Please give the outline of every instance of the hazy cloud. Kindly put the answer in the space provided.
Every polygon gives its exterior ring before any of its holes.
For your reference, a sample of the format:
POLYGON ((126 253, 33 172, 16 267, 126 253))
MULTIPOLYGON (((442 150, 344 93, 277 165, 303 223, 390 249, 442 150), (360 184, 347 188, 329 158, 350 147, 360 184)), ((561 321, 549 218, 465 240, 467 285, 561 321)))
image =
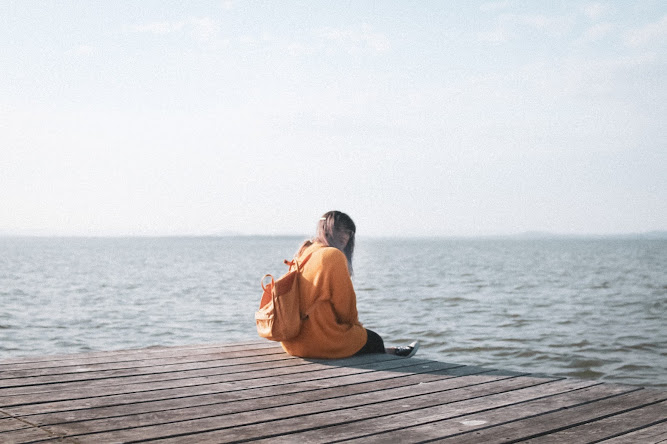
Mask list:
POLYGON ((182 21, 176 22, 172 22, 166 21, 164 22, 153 22, 144 24, 134 25, 129 26, 128 28, 130 32, 141 33, 147 33, 159 35, 167 34, 180 31, 184 28, 186 22, 182 21))
POLYGON ((338 44, 348 52, 353 53, 369 49, 376 52, 384 52, 390 50, 390 44, 389 40, 384 34, 373 31, 372 27, 367 24, 360 25, 362 26, 345 28, 336 28, 328 27, 321 30, 319 34, 321 38, 338 44))
POLYGON ((192 34, 198 39, 202 41, 209 41, 215 39, 221 27, 213 20, 209 18, 198 18, 196 19, 191 19, 189 22, 191 29, 192 34))
POLYGON ((79 45, 75 47, 70 49, 71 50, 66 51, 66 55, 73 56, 87 56, 93 54, 94 50, 94 47, 90 45, 79 45))
POLYGON ((486 2, 479 6, 480 11, 485 12, 493 12, 507 8, 511 5, 511 1, 505 0, 507 1, 500 1, 486 2))
POLYGON ((627 32, 625 36, 625 42, 627 45, 636 47, 645 45, 655 41, 664 39, 667 35, 667 15, 657 22, 648 24, 642 27, 627 32))
POLYGON ((298 57, 312 54, 314 51, 312 47, 306 44, 299 42, 289 42, 284 45, 284 51, 289 55, 293 57, 298 57))
POLYGON ((207 17, 201 18, 191 18, 186 20, 176 21, 170 21, 154 22, 128 26, 127 28, 130 32, 137 33, 145 33, 157 35, 165 35, 174 33, 187 31, 195 38, 201 41, 209 41, 214 39, 218 34, 220 27, 218 23, 212 19, 207 17))
POLYGON ((608 6, 600 2, 595 2, 593 3, 589 3, 583 6, 582 11, 588 18, 592 19, 596 19, 603 15, 607 10, 608 6))
POLYGON ((610 23, 599 23, 588 28, 582 37, 581 41, 586 42, 594 42, 599 41, 605 38, 615 26, 610 23))
POLYGON ((490 31, 485 32, 481 32, 477 34, 478 40, 484 42, 492 44, 500 44, 505 42, 509 40, 509 35, 506 29, 501 26, 497 26, 496 28, 490 31))
POLYGON ((509 18, 520 25, 525 25, 545 32, 554 36, 561 36, 568 32, 572 28, 572 24, 571 20, 565 17, 556 16, 552 17, 540 14, 525 14, 512 16, 509 18))
POLYGON ((549 16, 541 14, 512 14, 506 13, 498 16, 496 20, 496 26, 492 30, 478 33, 477 36, 480 41, 497 44, 518 38, 525 28, 531 28, 539 31, 554 37, 560 37, 566 34, 572 27, 573 23, 570 18, 561 16, 549 16))

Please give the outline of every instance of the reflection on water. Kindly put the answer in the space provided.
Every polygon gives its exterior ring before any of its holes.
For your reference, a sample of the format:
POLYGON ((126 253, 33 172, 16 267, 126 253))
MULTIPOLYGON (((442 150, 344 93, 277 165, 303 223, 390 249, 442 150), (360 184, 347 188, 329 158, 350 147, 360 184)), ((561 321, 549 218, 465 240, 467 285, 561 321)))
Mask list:
MULTIPOLYGON (((444 361, 490 366, 505 369, 598 379, 608 381, 667 387, 667 334, 664 327, 667 290, 667 241, 619 239, 512 240, 472 239, 359 239, 357 243, 354 280, 362 323, 381 334, 390 345, 421 339, 420 356, 444 361)), ((28 355, 213 342, 227 342, 255 338, 254 315, 260 296, 259 277, 268 272, 279 275, 285 271, 281 259, 291 257, 302 238, 243 237, 239 238, 135 238, 101 239, 79 238, 0 238, 0 358, 28 355)))

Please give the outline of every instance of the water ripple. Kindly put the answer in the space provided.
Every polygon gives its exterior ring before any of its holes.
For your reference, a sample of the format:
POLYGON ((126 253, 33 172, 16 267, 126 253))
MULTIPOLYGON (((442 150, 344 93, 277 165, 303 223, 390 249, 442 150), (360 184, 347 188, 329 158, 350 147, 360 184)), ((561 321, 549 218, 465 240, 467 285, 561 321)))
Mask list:
MULTIPOLYGON (((667 387, 667 336, 664 325, 667 302, 667 242, 632 240, 472 240, 358 239, 354 279, 361 322, 384 337, 389 346, 418 339, 422 341, 421 357, 514 370, 667 387)), ((267 272, 278 276, 286 271, 281 259, 293 256, 301 238, 255 238, 16 239, 0 238, 4 258, 0 281, 0 357, 241 340, 256 338, 253 316, 260 296, 259 278, 267 272)))

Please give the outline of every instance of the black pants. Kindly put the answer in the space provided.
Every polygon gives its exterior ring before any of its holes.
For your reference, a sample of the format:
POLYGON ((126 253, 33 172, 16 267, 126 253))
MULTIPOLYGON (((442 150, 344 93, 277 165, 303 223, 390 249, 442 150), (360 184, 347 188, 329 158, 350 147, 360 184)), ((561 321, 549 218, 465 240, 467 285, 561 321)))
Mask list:
POLYGON ((385 353, 385 349, 383 339, 376 333, 366 328, 368 338, 366 343, 354 356, 358 355, 374 353, 385 353))

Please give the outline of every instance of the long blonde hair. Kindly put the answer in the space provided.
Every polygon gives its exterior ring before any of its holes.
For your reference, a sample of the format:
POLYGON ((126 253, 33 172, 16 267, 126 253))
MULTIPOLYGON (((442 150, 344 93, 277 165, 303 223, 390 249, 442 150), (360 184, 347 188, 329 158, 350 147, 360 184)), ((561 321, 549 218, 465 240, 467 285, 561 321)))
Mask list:
POLYGON ((355 244, 355 240, 356 226, 350 217, 345 213, 338 211, 329 211, 322 216, 318 222, 316 235, 313 239, 305 241, 301 246, 297 255, 300 255, 304 250, 315 242, 322 243, 323 245, 337 248, 345 254, 348 264, 348 269, 351 276, 353 272, 352 262, 355 244), (349 239, 346 245, 341 248, 344 234, 349 234, 349 239))

